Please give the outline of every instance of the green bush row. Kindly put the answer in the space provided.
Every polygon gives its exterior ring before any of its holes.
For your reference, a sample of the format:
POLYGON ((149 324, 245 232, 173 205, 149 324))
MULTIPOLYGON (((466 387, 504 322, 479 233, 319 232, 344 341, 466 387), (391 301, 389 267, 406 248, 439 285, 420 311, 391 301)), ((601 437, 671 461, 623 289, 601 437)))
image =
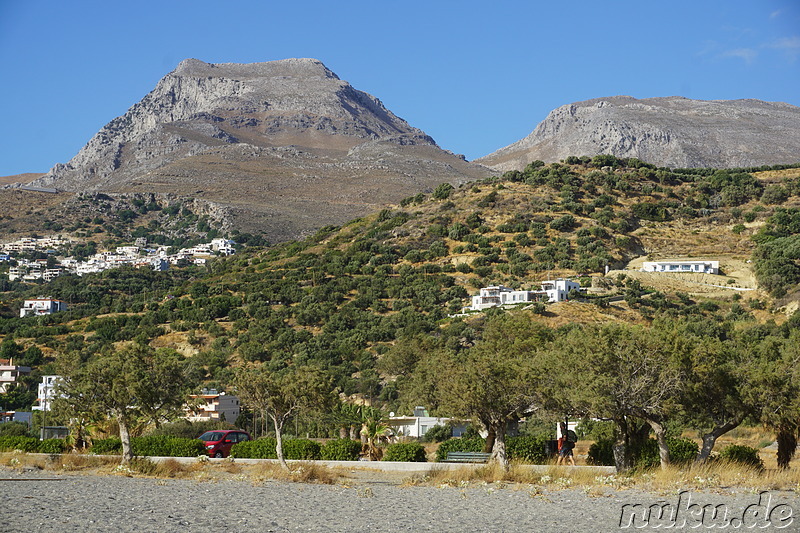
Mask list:
POLYGON ((41 441, 35 437, 17 436, 0 437, 0 451, 7 451, 20 450, 31 453, 41 453, 58 454, 62 453, 66 450, 67 446, 66 442, 62 439, 47 439, 41 441))
MULTIPOLYGON (((131 446, 134 456, 192 457, 207 454, 204 443, 196 439, 178 437, 160 436, 135 437, 131 439, 131 446)), ((116 438, 94 440, 90 451, 96 455, 121 454, 122 448, 120 439, 116 438)))
MULTIPOLYGON (((347 439, 337 439, 329 441, 323 446, 315 441, 304 439, 283 439, 283 445, 284 457, 288 460, 321 460, 354 461, 358 460, 361 449, 361 442, 347 439)), ((238 443, 231 448, 231 456, 237 458, 253 458, 276 459, 276 441, 272 436, 238 443)))

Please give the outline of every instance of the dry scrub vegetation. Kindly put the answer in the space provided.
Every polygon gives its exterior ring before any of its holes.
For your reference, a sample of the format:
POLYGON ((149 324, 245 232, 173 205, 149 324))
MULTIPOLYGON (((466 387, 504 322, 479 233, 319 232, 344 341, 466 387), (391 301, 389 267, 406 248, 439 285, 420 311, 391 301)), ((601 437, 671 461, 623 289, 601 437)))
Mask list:
POLYGON ((77 454, 51 455, 9 452, 0 454, 0 467, 21 473, 35 472, 62 475, 110 475, 164 479, 183 479, 201 482, 238 481, 259 485, 268 482, 282 482, 336 484, 347 487, 366 481, 390 482, 406 487, 421 486, 464 489, 472 488, 526 490, 534 497, 549 491, 568 489, 582 490, 587 495, 596 497, 609 496, 615 491, 633 489, 659 493, 671 493, 683 490, 738 491, 789 490, 800 494, 800 468, 786 470, 768 469, 762 471, 742 465, 721 461, 700 465, 672 466, 664 470, 658 469, 621 474, 610 474, 594 468, 574 468, 552 465, 543 469, 513 462, 506 471, 497 464, 448 470, 431 463, 429 471, 411 475, 365 469, 346 469, 330 468, 314 462, 293 463, 288 473, 276 463, 241 464, 231 460, 215 462, 200 460, 188 463, 170 459, 158 462, 145 458, 134 459, 129 466, 120 465, 117 458, 77 454))

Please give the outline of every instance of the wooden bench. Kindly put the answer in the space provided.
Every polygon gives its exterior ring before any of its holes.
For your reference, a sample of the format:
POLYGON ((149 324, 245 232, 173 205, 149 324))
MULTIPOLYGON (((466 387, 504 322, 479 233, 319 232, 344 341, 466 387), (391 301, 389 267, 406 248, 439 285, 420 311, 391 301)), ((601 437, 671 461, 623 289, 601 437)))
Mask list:
POLYGON ((472 452, 448 452, 446 456, 445 462, 470 463, 487 463, 492 453, 472 452))

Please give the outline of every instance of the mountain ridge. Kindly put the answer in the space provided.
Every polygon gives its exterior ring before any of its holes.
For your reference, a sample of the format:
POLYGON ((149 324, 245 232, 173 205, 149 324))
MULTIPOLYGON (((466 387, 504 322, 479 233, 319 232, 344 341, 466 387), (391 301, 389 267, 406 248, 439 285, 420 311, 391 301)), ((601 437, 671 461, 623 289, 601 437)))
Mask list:
POLYGON ((694 100, 678 96, 637 99, 628 95, 596 98, 561 106, 552 111, 527 137, 476 160, 499 171, 520 170, 535 159, 553 163, 572 155, 576 156, 605 154, 628 158, 633 157, 661 167, 682 168, 727 168, 796 163, 800 149, 800 108, 783 102, 769 102, 753 99, 727 100, 694 100))

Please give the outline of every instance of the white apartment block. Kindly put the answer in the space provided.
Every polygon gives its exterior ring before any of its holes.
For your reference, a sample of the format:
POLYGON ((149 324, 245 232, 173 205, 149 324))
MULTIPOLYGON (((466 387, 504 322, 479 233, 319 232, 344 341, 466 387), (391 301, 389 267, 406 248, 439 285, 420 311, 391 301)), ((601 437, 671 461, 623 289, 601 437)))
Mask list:
POLYGON ((37 400, 40 405, 31 407, 33 410, 50 411, 51 403, 55 397, 55 389, 58 382, 62 377, 58 375, 46 375, 42 377, 42 381, 38 386, 38 393, 37 400))
POLYGON ((719 274, 719 261, 703 260, 687 260, 685 261, 664 261, 644 262, 641 271, 646 272, 662 272, 685 273, 694 273, 719 274))
POLYGON ((238 397, 220 392, 213 390, 203 390, 201 394, 197 395, 191 395, 193 405, 186 408, 185 418, 191 422, 204 421, 226 421, 234 424, 240 413, 240 403, 238 397))
POLYGON ((12 360, 0 360, 0 393, 5 393, 9 391, 10 386, 18 381, 18 378, 24 374, 28 374, 32 371, 30 367, 14 365, 12 360))

